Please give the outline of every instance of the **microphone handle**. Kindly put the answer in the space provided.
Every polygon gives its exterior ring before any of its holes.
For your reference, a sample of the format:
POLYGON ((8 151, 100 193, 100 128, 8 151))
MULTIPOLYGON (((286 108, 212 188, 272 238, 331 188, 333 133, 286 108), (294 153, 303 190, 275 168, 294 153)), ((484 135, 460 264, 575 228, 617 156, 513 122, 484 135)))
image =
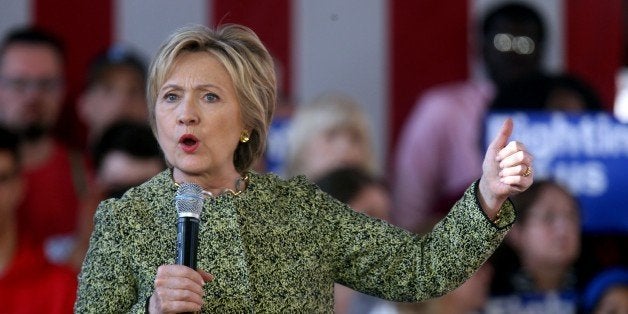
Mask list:
POLYGON ((177 255, 176 264, 187 266, 195 270, 197 269, 197 256, 199 225, 199 219, 192 217, 179 217, 177 225, 177 255))

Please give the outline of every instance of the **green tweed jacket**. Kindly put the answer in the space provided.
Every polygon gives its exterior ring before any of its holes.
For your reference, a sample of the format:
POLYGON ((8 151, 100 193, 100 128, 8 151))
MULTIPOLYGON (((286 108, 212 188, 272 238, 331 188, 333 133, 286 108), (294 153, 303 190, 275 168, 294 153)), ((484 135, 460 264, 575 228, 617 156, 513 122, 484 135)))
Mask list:
MULTIPOLYGON (((479 206, 476 182, 472 185, 443 221, 427 236, 418 236, 356 212, 326 194, 301 176, 286 181, 271 174, 250 173, 250 183, 245 191, 237 196, 225 194, 204 203, 199 234, 198 267, 213 274, 215 279, 205 285, 204 313, 331 313, 333 309, 333 283, 337 282, 363 292, 391 300, 414 301, 439 296, 461 284, 487 259, 500 242, 514 220, 514 209, 509 201, 502 208, 500 223, 494 224, 488 220, 479 206)), ((173 201, 177 189, 171 178, 171 170, 166 170, 145 183, 130 190, 121 199, 110 199, 101 203, 95 217, 95 227, 79 279, 78 298, 75 305, 75 313, 144 313, 146 299, 153 293, 153 283, 158 265, 174 263, 176 252, 177 215, 173 201)))

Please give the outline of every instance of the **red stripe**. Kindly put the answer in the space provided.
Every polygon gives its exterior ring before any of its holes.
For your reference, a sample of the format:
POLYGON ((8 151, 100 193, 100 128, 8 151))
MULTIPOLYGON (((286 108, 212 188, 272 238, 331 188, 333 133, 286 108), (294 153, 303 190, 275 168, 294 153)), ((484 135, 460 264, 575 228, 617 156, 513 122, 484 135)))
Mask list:
POLYGON ((608 110, 612 110, 615 93, 615 76, 622 63, 622 53, 624 49, 622 45, 622 0, 571 0, 565 1, 566 9, 567 66, 569 71, 587 80, 600 94, 603 104, 608 110))
POLYGON ((390 94, 392 107, 390 109, 390 148, 394 147, 401 127, 412 108, 418 96, 428 88, 438 83, 466 79, 468 75, 467 46, 467 30, 468 8, 467 1, 452 1, 444 3, 440 0, 424 0, 422 1, 389 1, 391 26, 389 36, 392 47, 390 58, 391 71, 390 78, 390 94))
POLYGON ((624 67, 628 67, 628 0, 623 0, 622 11, 623 12, 622 19, 622 28, 623 32, 622 41, 623 55, 622 60, 622 66, 624 67))
POLYGON ((112 33, 112 1, 92 1, 76 0, 58 1, 34 0, 34 8, 35 24, 45 28, 60 36, 65 43, 67 52, 67 77, 71 94, 75 94, 81 87, 89 61, 98 53, 105 49, 111 43, 112 33))
POLYGON ((112 33, 112 1, 93 1, 75 0, 59 1, 33 0, 34 12, 34 24, 44 28, 58 35, 65 43, 67 62, 66 68, 67 92, 67 101, 72 106, 66 106, 60 122, 61 134, 70 142, 82 141, 77 134, 76 130, 77 126, 74 108, 75 100, 83 85, 88 64, 95 55, 103 50, 111 43, 112 33))
POLYGON ((254 30, 270 51, 271 54, 281 63, 283 70, 283 78, 281 83, 285 91, 289 96, 291 89, 291 71, 292 67, 291 52, 291 4, 291 0, 276 0, 270 1, 248 0, 233 1, 229 0, 214 0, 212 9, 213 15, 212 20, 215 24, 234 23, 242 24, 249 27, 254 30))

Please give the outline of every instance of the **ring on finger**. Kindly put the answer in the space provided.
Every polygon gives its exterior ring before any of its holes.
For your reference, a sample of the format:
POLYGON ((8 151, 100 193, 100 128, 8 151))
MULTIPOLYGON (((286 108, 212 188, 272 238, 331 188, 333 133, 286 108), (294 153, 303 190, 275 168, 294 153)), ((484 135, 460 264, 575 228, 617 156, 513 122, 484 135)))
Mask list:
POLYGON ((530 166, 526 166, 526 170, 524 171, 523 176, 526 177, 530 176, 532 173, 532 167, 530 166))

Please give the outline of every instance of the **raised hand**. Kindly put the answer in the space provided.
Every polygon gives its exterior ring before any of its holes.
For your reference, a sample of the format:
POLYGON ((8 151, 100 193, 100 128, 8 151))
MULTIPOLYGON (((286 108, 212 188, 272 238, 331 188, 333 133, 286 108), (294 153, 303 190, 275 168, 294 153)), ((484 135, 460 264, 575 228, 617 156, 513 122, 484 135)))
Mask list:
POLYGON ((503 124, 500 130, 488 148, 483 163, 483 171, 479 186, 480 193, 479 198, 482 206, 488 217, 493 219, 504 201, 510 196, 521 192, 527 189, 533 183, 532 157, 523 144, 515 141, 507 142, 513 130, 513 121, 509 117, 503 124))

